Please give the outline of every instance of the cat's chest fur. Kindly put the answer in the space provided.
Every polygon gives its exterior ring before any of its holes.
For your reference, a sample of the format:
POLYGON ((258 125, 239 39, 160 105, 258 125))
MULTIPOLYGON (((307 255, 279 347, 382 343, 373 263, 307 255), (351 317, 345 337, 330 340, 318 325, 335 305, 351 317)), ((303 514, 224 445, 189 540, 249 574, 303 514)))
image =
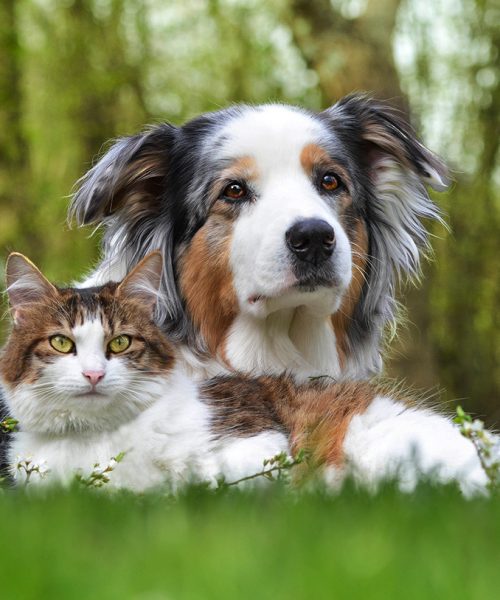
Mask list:
POLYGON ((214 485, 221 476, 230 481, 261 471, 263 460, 288 449, 286 436, 276 431, 269 430, 251 436, 241 437, 216 435, 211 427, 211 408, 203 401, 195 384, 186 378, 181 372, 170 377, 165 387, 165 395, 134 419, 112 431, 58 435, 40 434, 21 431, 15 435, 10 452, 10 463, 15 464, 18 456, 22 459, 30 456, 35 463, 44 462, 50 470, 42 480, 35 472, 30 479, 31 483, 50 483, 70 484, 76 472, 87 478, 96 464, 103 468, 120 453, 126 454, 109 475, 109 487, 124 488, 136 491, 142 491, 167 484, 173 491, 190 482, 207 482, 214 485))

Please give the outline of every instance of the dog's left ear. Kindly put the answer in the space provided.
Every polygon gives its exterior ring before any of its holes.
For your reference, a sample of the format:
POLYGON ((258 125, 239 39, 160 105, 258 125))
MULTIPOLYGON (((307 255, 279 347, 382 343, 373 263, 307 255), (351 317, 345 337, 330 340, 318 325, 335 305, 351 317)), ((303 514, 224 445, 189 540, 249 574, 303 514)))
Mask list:
POLYGON ((345 141, 349 143, 357 142, 375 184, 388 166, 397 165, 399 169, 412 171, 420 181, 438 191, 442 191, 448 187, 450 183, 447 166, 419 141, 415 132, 411 126, 397 110, 370 97, 361 95, 351 95, 342 99, 322 114, 334 123, 336 133, 346 137, 345 141))

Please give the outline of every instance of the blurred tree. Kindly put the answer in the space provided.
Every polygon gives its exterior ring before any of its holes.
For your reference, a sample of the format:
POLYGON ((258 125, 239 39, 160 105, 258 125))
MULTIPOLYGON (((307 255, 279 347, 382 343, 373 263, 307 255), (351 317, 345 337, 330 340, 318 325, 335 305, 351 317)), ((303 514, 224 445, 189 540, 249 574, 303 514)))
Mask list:
POLYGON ((405 96, 401 89, 392 49, 392 38, 399 6, 400 0, 333 1, 329 0, 291 0, 288 15, 288 23, 294 35, 294 40, 301 51, 309 68, 317 74, 321 95, 321 103, 324 108, 345 95, 354 91, 368 91, 374 93, 380 98, 390 101, 407 112, 408 106, 405 96))
POLYGON ((147 45, 138 44, 144 23, 144 12, 141 6, 126 10, 126 2, 115 0, 107 4, 92 0, 75 0, 62 3, 49 1, 42 3, 26 1, 16 3, 10 13, 14 27, 8 27, 19 51, 6 53, 10 62, 15 84, 10 86, 13 110, 8 131, 12 133, 11 148, 15 142, 20 149, 7 163, 8 176, 2 176, 1 181, 10 191, 0 207, 7 222, 15 220, 18 226, 8 228, 2 237, 3 244, 27 253, 40 264, 47 265, 48 275, 62 279, 72 278, 95 257, 95 241, 88 241, 86 231, 69 232, 65 224, 68 196, 73 184, 89 165, 105 141, 114 136, 140 128, 149 118, 143 95, 143 79, 146 75, 147 45), (127 31, 128 26, 134 31, 134 54, 127 50, 131 41, 127 31))
POLYGON ((487 416, 490 423, 498 423, 500 416, 500 270, 497 265, 500 228, 500 197, 498 184, 500 177, 499 129, 500 91, 500 8, 491 0, 458 1, 452 7, 441 1, 436 3, 434 12, 425 14, 412 2, 406 2, 402 34, 413 43, 413 59, 402 70, 405 87, 421 115, 426 136, 439 151, 455 165, 456 186, 441 201, 448 215, 452 232, 435 240, 436 260, 426 272, 424 288, 409 298, 409 316, 418 327, 411 327, 402 337, 402 348, 408 360, 400 360, 396 371, 410 373, 410 380, 423 384, 438 383, 444 388, 446 398, 461 398, 463 404, 471 410, 487 416))
POLYGON ((22 84, 22 76, 24 65, 24 56, 19 38, 19 26, 15 0, 7 0, 0 5, 0 55, 4 57, 0 64, 0 235, 8 241, 19 240, 25 246, 28 252, 33 253, 40 243, 40 237, 38 227, 31 217, 33 201, 30 186, 30 150, 24 127, 23 114, 24 103, 22 84))

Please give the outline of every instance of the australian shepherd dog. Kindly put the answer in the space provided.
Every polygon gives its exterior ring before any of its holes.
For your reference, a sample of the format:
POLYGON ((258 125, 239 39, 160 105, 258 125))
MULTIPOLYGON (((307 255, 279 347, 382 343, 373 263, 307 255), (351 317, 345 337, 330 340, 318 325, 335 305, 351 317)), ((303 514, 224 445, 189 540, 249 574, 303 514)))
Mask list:
POLYGON ((80 181, 70 212, 80 224, 104 224, 104 259, 87 284, 119 280, 148 252, 161 248, 165 260, 159 316, 167 331, 181 346, 184 359, 197 373, 214 374, 227 367, 256 374, 289 372, 302 379, 325 374, 336 379, 362 379, 378 373, 381 367, 381 335, 385 325, 394 319, 396 281, 401 277, 416 275, 421 256, 428 248, 427 232, 421 219, 440 219, 438 209, 427 194, 426 185, 441 190, 447 186, 447 171, 442 162, 418 141, 413 130, 396 111, 365 96, 348 96, 320 114, 287 105, 238 106, 201 116, 180 127, 158 124, 141 134, 119 140, 80 181))

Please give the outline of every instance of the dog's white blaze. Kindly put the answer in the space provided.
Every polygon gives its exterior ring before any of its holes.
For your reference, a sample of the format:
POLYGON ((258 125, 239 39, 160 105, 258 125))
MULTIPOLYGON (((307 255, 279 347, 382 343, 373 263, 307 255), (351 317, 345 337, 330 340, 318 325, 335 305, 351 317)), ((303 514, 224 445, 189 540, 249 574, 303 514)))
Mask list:
MULTIPOLYGON (((331 259, 338 278, 338 285, 330 290, 331 304, 328 308, 330 315, 338 306, 338 300, 349 284, 351 277, 351 251, 348 238, 333 212, 313 188, 305 174, 291 169, 287 170, 280 166, 268 180, 259 185, 259 197, 255 203, 246 207, 241 216, 237 219, 233 234, 231 252, 231 265, 234 277, 234 285, 242 312, 253 312, 253 304, 249 303, 249 299, 256 296, 272 297, 286 295, 289 289, 296 281, 292 271, 292 256, 286 244, 286 233, 293 224, 303 219, 314 218, 324 220, 334 229, 336 240, 335 250, 331 259)), ((302 293, 299 300, 299 304, 308 304, 307 295, 302 293)), ((273 309, 270 303, 268 314, 273 309)), ((310 298, 314 304, 314 296, 310 298)))

